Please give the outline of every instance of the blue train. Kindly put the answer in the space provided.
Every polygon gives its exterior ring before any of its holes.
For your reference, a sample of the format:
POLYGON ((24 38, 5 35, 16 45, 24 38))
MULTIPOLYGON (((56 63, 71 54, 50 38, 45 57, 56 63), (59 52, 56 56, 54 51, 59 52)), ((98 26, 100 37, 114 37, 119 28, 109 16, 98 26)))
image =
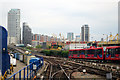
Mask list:
MULTIPOLYGON (((43 59, 44 58, 36 55, 35 56, 37 57, 34 57, 29 60, 29 64, 34 63, 32 64, 36 65, 37 69, 35 70, 37 70, 42 67, 44 63, 43 59)), ((31 64, 30 69, 33 69, 33 65, 32 66, 31 64)))
MULTIPOLYGON (((14 58, 26 64, 26 65, 30 65, 30 69, 34 68, 32 67, 34 66, 29 64, 33 63, 37 66, 39 66, 38 69, 42 67, 44 63, 43 57, 37 55, 33 56, 31 55, 33 54, 27 54, 15 53, 11 53, 13 58, 14 58)), ((13 62, 12 60, 11 62, 13 62)), ((15 64, 15 66, 16 66, 16 65, 15 64)))

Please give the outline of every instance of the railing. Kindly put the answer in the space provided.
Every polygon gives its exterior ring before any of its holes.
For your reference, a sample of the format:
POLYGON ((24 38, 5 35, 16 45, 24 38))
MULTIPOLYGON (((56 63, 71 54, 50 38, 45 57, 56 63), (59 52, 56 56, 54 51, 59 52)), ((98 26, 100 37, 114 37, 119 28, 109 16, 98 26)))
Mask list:
POLYGON ((40 60, 37 61, 33 61, 35 62, 31 63, 27 66, 15 73, 13 75, 6 79, 7 80, 19 80, 17 79, 21 80, 25 80, 28 79, 26 80, 31 79, 36 75, 36 72, 41 68, 42 64, 41 65, 40 60), (38 63, 40 64, 37 64, 38 63))

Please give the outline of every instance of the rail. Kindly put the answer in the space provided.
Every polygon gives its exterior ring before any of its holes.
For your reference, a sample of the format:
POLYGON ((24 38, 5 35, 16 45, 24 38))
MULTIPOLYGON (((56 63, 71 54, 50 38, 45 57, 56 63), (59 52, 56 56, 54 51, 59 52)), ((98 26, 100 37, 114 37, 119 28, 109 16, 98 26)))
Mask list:
POLYGON ((31 63, 27 66, 15 73, 13 75, 6 79, 7 80, 13 80, 17 79, 21 80, 21 79, 25 80, 28 79, 26 80, 31 79, 37 74, 35 73, 41 68, 41 64, 39 63, 38 65, 35 64, 39 62, 40 62, 40 60, 36 60, 38 61, 33 61, 35 62, 31 63), (33 66, 35 65, 37 66, 33 66))

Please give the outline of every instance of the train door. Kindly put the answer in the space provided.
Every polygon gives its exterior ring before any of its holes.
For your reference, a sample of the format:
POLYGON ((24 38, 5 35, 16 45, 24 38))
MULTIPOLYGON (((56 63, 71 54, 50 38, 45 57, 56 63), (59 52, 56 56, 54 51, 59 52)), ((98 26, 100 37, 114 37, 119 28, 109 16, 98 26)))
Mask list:
POLYGON ((97 49, 96 54, 97 52, 97 54, 100 58, 104 57, 102 56, 103 54, 102 49, 97 49))
POLYGON ((111 49, 111 53, 109 54, 111 54, 111 58, 114 58, 115 56, 115 52, 114 54, 115 50, 116 49, 111 49))
POLYGON ((94 57, 97 58, 97 55, 99 50, 97 49, 95 50, 94 51, 94 57))
POLYGON ((115 57, 115 52, 114 54, 115 49, 108 49, 108 51, 107 58, 110 54, 112 59, 113 58, 115 57))
POLYGON ((76 58, 77 58, 77 50, 73 50, 73 57, 76 58))
POLYGON ((85 50, 81 50, 81 58, 84 58, 85 52, 85 50))
POLYGON ((77 53, 77 57, 80 57, 80 51, 78 49, 77 53))
POLYGON ((94 57, 95 51, 96 50, 92 49, 87 51, 89 52, 86 54, 88 54, 87 57, 92 58, 94 57))
POLYGON ((117 58, 120 58, 120 48, 116 48, 115 50, 115 54, 117 58))
POLYGON ((87 59, 87 52, 89 51, 85 50, 85 56, 87 59))

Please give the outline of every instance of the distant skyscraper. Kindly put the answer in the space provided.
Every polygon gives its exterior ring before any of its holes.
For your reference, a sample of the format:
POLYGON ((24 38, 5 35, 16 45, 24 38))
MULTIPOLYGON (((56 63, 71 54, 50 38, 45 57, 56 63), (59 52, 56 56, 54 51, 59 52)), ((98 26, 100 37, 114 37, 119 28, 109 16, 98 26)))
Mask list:
POLYGON ((101 38, 101 42, 102 41, 105 39, 101 38))
POLYGON ((77 35, 75 41, 81 41, 81 39, 80 35, 77 35))
POLYGON ((20 9, 11 9, 8 13, 8 27, 7 25, 8 29, 8 41, 9 39, 8 44, 14 43, 15 44, 20 44, 21 42, 21 34, 20 21, 20 9))
POLYGON ((28 43, 29 44, 31 45, 32 43, 32 33, 31 28, 27 25, 28 24, 24 22, 23 25, 23 43, 26 47, 28 43))
POLYGON ((89 41, 89 26, 87 25, 83 25, 81 28, 81 35, 82 41, 89 41))
POLYGON ((70 41, 74 39, 74 34, 72 32, 68 32, 70 33, 67 33, 67 39, 70 41))
POLYGON ((120 41, 120 0, 118 3, 118 29, 119 39, 120 41))

